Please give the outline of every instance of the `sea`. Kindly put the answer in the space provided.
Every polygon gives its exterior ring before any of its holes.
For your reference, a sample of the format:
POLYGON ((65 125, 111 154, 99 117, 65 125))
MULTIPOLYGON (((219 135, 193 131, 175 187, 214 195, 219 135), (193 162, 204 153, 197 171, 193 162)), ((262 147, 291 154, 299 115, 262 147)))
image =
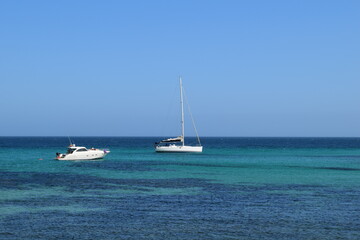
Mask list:
MULTIPOLYGON (((67 137, 0 137, 0 239, 182 239, 360 239, 360 138, 249 138, 207 137, 201 138, 204 149, 202 154, 155 153, 153 143, 162 139, 158 137, 72 137, 73 141, 80 146, 103 148, 112 151, 103 160, 83 161, 55 161, 55 152, 65 152, 69 142, 67 137)), ((187 138, 188 143, 195 142, 195 138, 187 138)))

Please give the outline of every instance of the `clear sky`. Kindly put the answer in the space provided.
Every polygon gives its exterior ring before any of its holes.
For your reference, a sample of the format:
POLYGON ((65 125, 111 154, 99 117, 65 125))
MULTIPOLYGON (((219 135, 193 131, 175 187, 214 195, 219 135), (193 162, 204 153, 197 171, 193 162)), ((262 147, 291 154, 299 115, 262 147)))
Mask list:
MULTIPOLYGON (((1 0, 0 8, 0 136, 154 136, 179 134, 179 110, 178 77, 182 75, 187 96, 200 136, 349 136, 360 137, 360 1, 302 0, 247 1, 173 0, 83 1, 23 1, 1 0)), ((194 135, 187 120, 186 131, 188 135, 194 135)))

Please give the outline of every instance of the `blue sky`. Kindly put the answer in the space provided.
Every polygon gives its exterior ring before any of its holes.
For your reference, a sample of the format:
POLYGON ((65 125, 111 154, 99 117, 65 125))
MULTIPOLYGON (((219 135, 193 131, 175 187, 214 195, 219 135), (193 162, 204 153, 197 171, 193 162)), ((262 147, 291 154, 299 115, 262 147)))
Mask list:
MULTIPOLYGON (((197 126, 200 135, 205 136, 360 136, 360 1, 350 1, 163 1, 0 1, 0 136, 154 136, 179 134, 178 77, 183 76, 184 85, 197 126)), ((193 135, 187 118, 186 134, 193 135)))

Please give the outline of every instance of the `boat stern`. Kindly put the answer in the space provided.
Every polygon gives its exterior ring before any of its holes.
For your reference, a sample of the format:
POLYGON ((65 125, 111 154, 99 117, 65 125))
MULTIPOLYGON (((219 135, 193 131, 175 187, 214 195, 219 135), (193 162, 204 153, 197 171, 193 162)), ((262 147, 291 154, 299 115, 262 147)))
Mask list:
POLYGON ((103 149, 104 155, 104 157, 111 152, 110 151, 109 149, 108 149, 103 149))

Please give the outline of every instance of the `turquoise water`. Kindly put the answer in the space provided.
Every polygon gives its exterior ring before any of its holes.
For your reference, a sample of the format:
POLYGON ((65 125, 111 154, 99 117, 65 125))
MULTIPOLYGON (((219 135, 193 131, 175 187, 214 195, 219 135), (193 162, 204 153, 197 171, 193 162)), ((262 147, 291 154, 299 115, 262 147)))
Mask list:
POLYGON ((188 239, 360 239, 360 139, 354 138, 203 138, 204 152, 200 154, 156 154, 151 146, 159 138, 74 138, 76 144, 94 147, 110 148, 111 152, 103 161, 54 161, 55 152, 64 152, 68 143, 66 138, 3 138, 0 142, 0 239, 188 239))

